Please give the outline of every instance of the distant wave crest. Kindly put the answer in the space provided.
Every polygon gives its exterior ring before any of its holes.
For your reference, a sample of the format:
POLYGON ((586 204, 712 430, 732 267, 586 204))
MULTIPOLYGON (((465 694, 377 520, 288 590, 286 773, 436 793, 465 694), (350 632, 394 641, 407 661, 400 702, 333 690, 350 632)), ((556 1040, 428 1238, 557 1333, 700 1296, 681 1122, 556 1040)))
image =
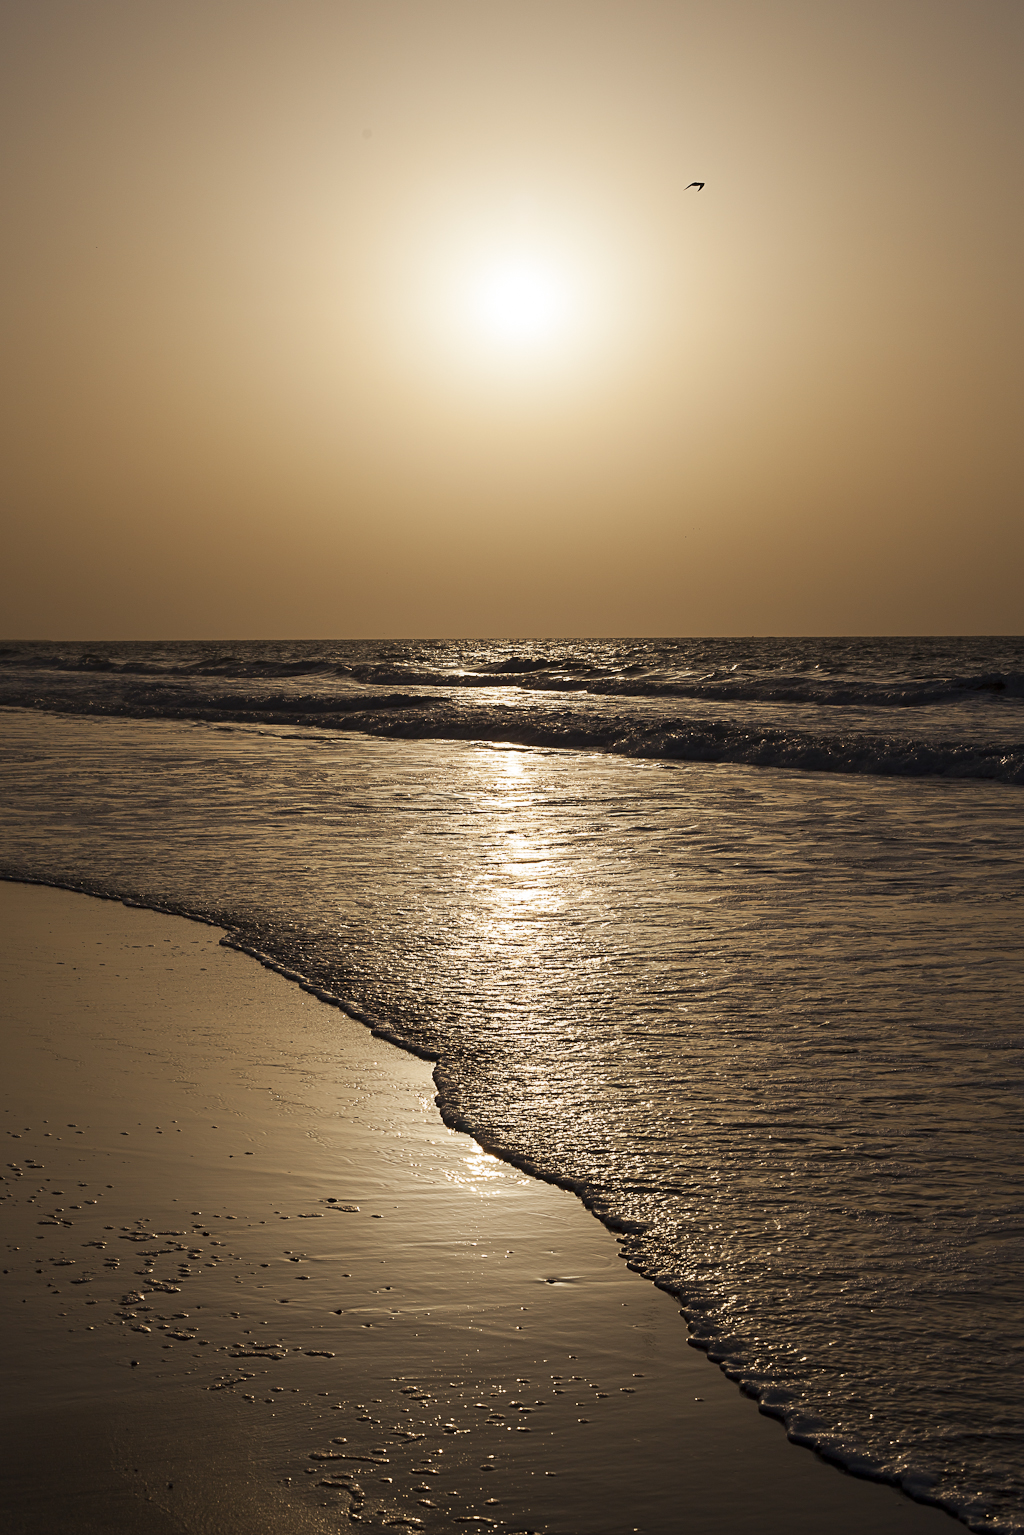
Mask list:
POLYGON ((833 675, 817 668, 747 672, 742 669, 687 670, 680 667, 656 668, 623 660, 617 667, 578 657, 516 654, 470 667, 426 665, 398 655, 368 660, 342 659, 336 652, 289 658, 260 656, 228 649, 185 661, 168 652, 163 658, 126 655, 74 647, 0 646, 0 670, 101 676, 182 679, 292 680, 305 676, 347 680, 359 687, 464 689, 501 688, 548 692, 585 692, 598 696, 738 702, 807 704, 836 707, 913 708, 986 695, 1024 702, 1024 672, 997 670, 933 676, 877 679, 847 674, 833 675))

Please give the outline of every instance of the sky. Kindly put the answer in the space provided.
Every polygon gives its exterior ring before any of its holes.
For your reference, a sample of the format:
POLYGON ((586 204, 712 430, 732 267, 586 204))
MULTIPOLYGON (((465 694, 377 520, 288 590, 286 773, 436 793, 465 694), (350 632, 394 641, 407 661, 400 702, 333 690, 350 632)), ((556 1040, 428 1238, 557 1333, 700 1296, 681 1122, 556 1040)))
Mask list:
POLYGON ((1024 632, 1023 7, 1015 0, 292 0, 8 0, 0 10, 2 400, 0 621, 4 638, 101 639, 790 634, 991 634, 1024 632))

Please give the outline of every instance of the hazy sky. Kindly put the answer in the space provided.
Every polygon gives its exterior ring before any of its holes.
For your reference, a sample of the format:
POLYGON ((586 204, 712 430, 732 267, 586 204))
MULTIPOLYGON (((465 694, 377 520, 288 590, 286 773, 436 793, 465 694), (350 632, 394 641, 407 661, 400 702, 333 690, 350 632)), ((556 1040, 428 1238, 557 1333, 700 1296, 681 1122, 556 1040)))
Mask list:
POLYGON ((0 137, 3 159, 3 632, 9 637, 97 638, 1024 632, 1023 302, 1024 9, 1019 0, 168 0, 5 0, 0 10, 0 137))

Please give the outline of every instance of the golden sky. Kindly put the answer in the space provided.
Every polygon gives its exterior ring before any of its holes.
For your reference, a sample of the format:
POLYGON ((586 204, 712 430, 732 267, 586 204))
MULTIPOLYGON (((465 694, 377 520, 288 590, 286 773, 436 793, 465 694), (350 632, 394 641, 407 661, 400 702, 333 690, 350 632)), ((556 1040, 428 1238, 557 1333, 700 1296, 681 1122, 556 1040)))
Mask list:
POLYGON ((1014 0, 26 0, 0 7, 0 137, 3 159, 3 633, 9 637, 93 638, 944 633, 1024 632, 1022 233, 1024 6, 1014 0))

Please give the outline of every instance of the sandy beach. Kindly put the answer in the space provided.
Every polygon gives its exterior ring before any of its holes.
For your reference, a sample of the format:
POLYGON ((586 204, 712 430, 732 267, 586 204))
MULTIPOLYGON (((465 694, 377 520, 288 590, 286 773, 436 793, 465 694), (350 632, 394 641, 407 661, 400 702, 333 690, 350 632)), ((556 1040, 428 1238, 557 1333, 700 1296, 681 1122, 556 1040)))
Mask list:
POLYGON ((219 929, 62 891, 0 883, 4 941, 4 1181, 5 1527, 11 1535, 332 1532, 350 1524, 441 1531, 478 1527, 569 1535, 671 1532, 912 1532, 951 1527, 947 1516, 885 1487, 850 1478, 795 1445, 688 1342, 675 1302, 624 1267, 613 1238, 570 1194, 527 1178, 440 1123, 429 1066, 374 1038, 362 1026, 219 942, 219 929))

